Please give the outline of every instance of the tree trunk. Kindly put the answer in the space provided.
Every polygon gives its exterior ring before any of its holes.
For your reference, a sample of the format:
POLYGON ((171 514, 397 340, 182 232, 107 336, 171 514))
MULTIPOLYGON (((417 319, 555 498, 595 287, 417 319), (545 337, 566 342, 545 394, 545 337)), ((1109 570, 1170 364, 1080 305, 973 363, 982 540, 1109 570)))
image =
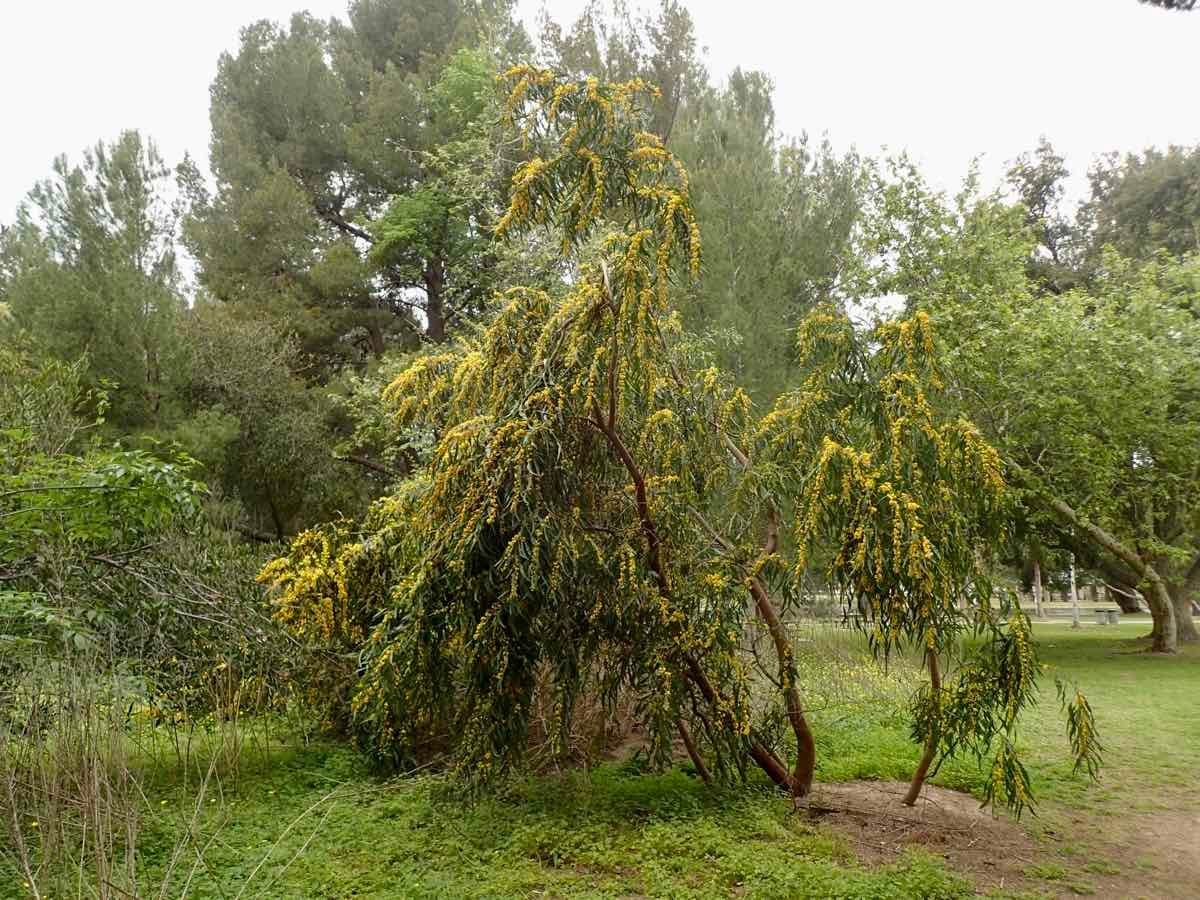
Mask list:
POLYGON ((700 777, 705 784, 712 784, 711 774, 698 749, 685 722, 681 718, 677 724, 678 730, 690 758, 700 777))
POLYGON ((1172 585, 1169 592, 1170 593, 1176 621, 1177 633, 1177 639, 1181 642, 1193 642, 1200 641, 1200 634, 1197 630, 1193 615, 1192 605, 1196 595, 1187 591, 1186 586, 1176 586, 1172 585))
POLYGON ((1033 564, 1033 592, 1035 611, 1038 618, 1044 617, 1043 605, 1043 589, 1041 573, 1040 562, 1035 560, 1033 564))
POLYGON ((1172 586, 1171 594, 1177 622, 1178 637, 1179 641, 1192 642, 1200 641, 1200 636, 1193 618, 1194 605, 1200 600, 1200 554, 1191 561, 1181 584, 1172 586))
POLYGON ((426 338, 435 343, 444 342, 446 335, 446 327, 444 303, 445 274, 441 259, 433 258, 426 267, 423 278, 426 290, 426 338))
POLYGON ((1150 588, 1144 592, 1152 617, 1151 648, 1152 652, 1175 652, 1177 648, 1177 625, 1174 613, 1174 608, 1169 592, 1165 583, 1152 566, 1146 566, 1147 580, 1151 581, 1150 588))
MULTIPOLYGON (((757 577, 752 577, 750 587, 760 616, 766 624, 774 644, 778 661, 781 690, 784 695, 787 713, 797 744, 797 754, 789 788, 794 797, 803 797, 811 791, 815 768, 815 741, 803 711, 797 687, 798 675, 796 670, 792 645, 763 585, 757 577)), ((768 554, 774 552, 775 538, 768 538, 768 554)), ((776 530, 772 521, 771 531, 776 530)))
POLYGON ((940 694, 941 686, 940 673, 936 653, 932 650, 927 650, 926 658, 930 676, 932 702, 936 705, 935 718, 926 739, 923 755, 912 778, 909 789, 903 801, 906 806, 914 806, 919 796, 936 754, 938 725, 937 720, 940 715, 940 694))
POLYGON ((1072 607, 1072 628, 1076 629, 1080 627, 1080 620, 1079 601, 1076 580, 1075 561, 1074 554, 1070 553, 1069 572, 1070 595, 1072 607))
POLYGON ((381 357, 386 351, 386 346, 382 330, 377 323, 373 322, 367 326, 368 342, 371 353, 377 357, 381 357))

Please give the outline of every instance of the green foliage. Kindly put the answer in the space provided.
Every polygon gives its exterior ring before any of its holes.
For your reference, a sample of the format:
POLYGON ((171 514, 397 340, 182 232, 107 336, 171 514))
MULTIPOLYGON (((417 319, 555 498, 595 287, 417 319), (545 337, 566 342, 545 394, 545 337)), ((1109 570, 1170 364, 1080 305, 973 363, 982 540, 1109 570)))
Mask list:
POLYGON ((0 641, 7 647, 0 676, 4 715, 13 713, 10 687, 24 683, 39 666, 86 656, 102 672, 118 671, 138 686, 126 692, 161 709, 199 711, 216 703, 236 703, 244 680, 264 677, 264 662, 281 647, 254 577, 262 559, 230 535, 230 524, 217 507, 201 508, 205 487, 193 479, 195 460, 174 451, 126 450, 104 444, 88 434, 96 420, 81 416, 104 401, 80 385, 84 366, 47 362, 6 349, 0 352, 0 408, 12 413, 11 426, 0 433, 0 641))
POLYGON ((1062 208, 1066 188, 1065 181, 1069 175, 1064 158, 1057 153, 1049 142, 1043 137, 1035 151, 1019 156, 1007 173, 1007 182, 1026 209, 1026 223, 1037 241, 1027 264, 1029 277, 1040 287, 1055 293, 1077 286, 1083 279, 1082 253, 1087 248, 1079 245, 1087 239, 1067 218, 1062 208))
POLYGON ((1200 449, 1200 418, 1194 405, 1200 394, 1194 258, 1136 264, 1110 252, 1088 288, 1079 287, 1057 294, 1040 290, 1025 275, 1032 242, 1021 208, 974 196, 970 184, 951 206, 909 173, 901 172, 879 199, 883 223, 872 228, 871 252, 883 261, 864 293, 900 293, 911 309, 927 310, 936 328, 939 360, 961 408, 997 447, 1024 490, 1028 519, 1049 544, 1073 549, 1127 590, 1142 589, 1150 598, 1160 622, 1168 620, 1166 586, 1154 588, 1155 580, 1176 578, 1195 558, 1196 483, 1193 462, 1200 449), (1013 335, 1021 336, 1021 352, 1013 352, 1013 335))
POLYGON ((705 258, 704 276, 679 303, 687 328, 701 334, 712 333, 719 365, 734 375, 756 401, 767 408, 787 386, 796 383, 794 328, 817 305, 838 299, 839 282, 870 175, 870 165, 851 153, 839 158, 826 141, 816 145, 804 137, 786 142, 775 134, 771 83, 762 73, 735 71, 722 91, 707 91, 682 110, 670 146, 689 169, 698 218, 703 222, 710 249, 705 258))
POLYGON ((297 331, 306 350, 321 359, 320 377, 394 347, 413 344, 418 334, 441 342, 448 326, 476 314, 489 293, 490 275, 496 267, 487 226, 495 209, 502 172, 490 128, 496 117, 490 81, 509 44, 522 45, 507 4, 460 3, 455 0, 377 0, 352 5, 348 21, 322 22, 300 13, 285 27, 261 21, 245 29, 237 53, 222 56, 212 91, 213 163, 218 189, 211 197, 197 172, 187 176, 191 211, 185 230, 188 245, 201 264, 201 283, 220 299, 250 305, 275 320, 280 331, 297 331))
POLYGON ((0 432, 0 568, 5 642, 85 645, 118 610, 90 604, 81 594, 105 563, 151 541, 164 529, 196 519, 202 487, 189 478, 190 459, 160 459, 140 451, 124 451, 97 444, 76 446, 87 423, 76 418, 78 408, 88 396, 80 384, 81 367, 51 362, 43 365, 13 350, 0 351, 0 408, 15 414, 11 427, 0 432))
POLYGON ((1123 256, 1147 261, 1160 249, 1177 258, 1200 251, 1200 148, 1171 146, 1164 151, 1149 147, 1143 154, 1130 154, 1121 159, 1115 153, 1105 157, 1090 171, 1091 196, 1081 211, 1081 219, 1091 232, 1091 255, 1095 264, 1102 264, 1100 257, 1105 246, 1115 247, 1123 256))
POLYGON ((54 176, 37 184, 18 212, 16 224, 0 238, 0 291, 12 319, 0 328, 20 328, 61 360, 84 359, 86 381, 93 387, 111 384, 111 416, 117 425, 130 430, 155 424, 163 413, 164 386, 176 343, 176 326, 183 309, 174 249, 178 212, 165 198, 168 173, 154 144, 132 131, 86 152, 82 166, 71 166, 64 155, 54 161, 54 176))
POLYGON ((364 504, 371 487, 336 463, 330 452, 335 441, 330 404, 321 390, 309 388, 297 374, 306 363, 295 342, 279 335, 268 322, 241 315, 238 309, 211 302, 198 304, 184 323, 184 346, 174 388, 184 417, 170 436, 196 451, 207 466, 211 481, 227 496, 240 500, 251 527, 280 539, 315 521, 340 511, 355 512, 364 504))

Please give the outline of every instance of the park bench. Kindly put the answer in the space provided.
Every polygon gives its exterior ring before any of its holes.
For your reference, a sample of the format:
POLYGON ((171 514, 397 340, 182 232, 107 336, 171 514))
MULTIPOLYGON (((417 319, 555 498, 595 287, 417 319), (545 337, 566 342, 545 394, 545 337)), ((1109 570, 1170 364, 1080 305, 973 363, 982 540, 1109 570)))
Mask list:
MULTIPOLYGON (((1081 617, 1090 614, 1094 615, 1096 623, 1101 625, 1110 624, 1119 624, 1121 611, 1119 607, 1113 604, 1105 603, 1079 603, 1078 607, 1081 617)), ((1042 607, 1043 616, 1050 617, 1069 617, 1073 615, 1073 606, 1069 604, 1043 602, 1042 607)))

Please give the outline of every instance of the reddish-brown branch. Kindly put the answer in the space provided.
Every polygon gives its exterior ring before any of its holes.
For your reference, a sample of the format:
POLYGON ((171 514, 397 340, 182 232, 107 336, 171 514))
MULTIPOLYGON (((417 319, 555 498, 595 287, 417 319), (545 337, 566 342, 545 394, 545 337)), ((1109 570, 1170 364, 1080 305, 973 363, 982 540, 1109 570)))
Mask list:
MULTIPOLYGON (((760 616, 766 625, 775 647, 779 668, 779 677, 789 720, 797 743, 797 754, 789 788, 795 797, 805 796, 811 789, 815 766, 815 741, 804 714, 797 687, 798 676, 791 642, 762 582, 756 575, 750 579, 750 589, 760 616)), ((763 556, 768 557, 777 551, 779 538, 777 515, 773 507, 768 510, 766 539, 763 549, 763 556)))
MULTIPOLYGON (((590 423, 604 434, 611 448, 626 470, 634 486, 637 510, 642 531, 647 544, 647 560, 662 595, 669 598, 671 591, 661 549, 661 541, 650 510, 644 475, 628 448, 620 437, 615 425, 607 423, 597 403, 593 397, 590 423)), ((716 689, 693 656, 685 651, 682 655, 686 668, 687 677, 697 686, 705 700, 720 716, 726 728, 736 730, 737 724, 734 719, 730 702, 716 689)), ((796 795, 795 782, 777 756, 760 741, 751 736, 748 745, 748 753, 776 784, 796 795)))
POLYGON ((677 724, 680 735, 690 758, 699 775, 705 784, 711 784, 712 776, 697 747, 685 722, 681 718, 677 724))

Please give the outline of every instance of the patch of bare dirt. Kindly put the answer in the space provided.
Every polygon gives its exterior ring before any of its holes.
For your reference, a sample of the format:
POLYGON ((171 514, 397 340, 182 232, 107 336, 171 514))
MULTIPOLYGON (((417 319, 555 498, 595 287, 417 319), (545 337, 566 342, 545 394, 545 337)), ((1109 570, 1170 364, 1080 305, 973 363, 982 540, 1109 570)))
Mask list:
POLYGON ((1050 897, 1071 898, 1082 894, 1115 900, 1197 900, 1200 896, 1200 811, 1133 813, 1106 828, 1093 818, 1070 822, 1067 835, 1051 831, 1039 842, 1009 816, 981 809, 976 797, 927 784, 917 805, 910 808, 901 803, 908 785, 897 782, 818 784, 806 807, 809 815, 850 842, 862 862, 871 865, 890 863, 907 848, 918 847, 942 857, 951 868, 973 879, 980 894, 1002 889, 1015 892, 1029 891, 1050 897), (1064 846, 1071 846, 1071 853, 1060 852, 1064 846))
POLYGON ((862 862, 875 865, 891 862, 906 849, 916 846, 943 857, 950 868, 972 877, 982 892, 999 888, 1027 889, 1033 885, 1022 873, 1036 863, 1039 850, 1036 842, 1014 821, 979 808, 979 801, 969 795, 929 785, 913 808, 902 804, 908 785, 898 782, 857 782, 817 785, 808 803, 808 814, 850 842, 862 862))
POLYGON ((1115 820, 1073 819, 1070 838, 1081 841, 1089 856, 1120 869, 1118 875, 1089 876, 1097 887, 1096 896, 1120 898, 1146 898, 1150 900, 1195 900, 1200 897, 1200 810, 1194 808, 1139 813, 1131 812, 1115 820))

